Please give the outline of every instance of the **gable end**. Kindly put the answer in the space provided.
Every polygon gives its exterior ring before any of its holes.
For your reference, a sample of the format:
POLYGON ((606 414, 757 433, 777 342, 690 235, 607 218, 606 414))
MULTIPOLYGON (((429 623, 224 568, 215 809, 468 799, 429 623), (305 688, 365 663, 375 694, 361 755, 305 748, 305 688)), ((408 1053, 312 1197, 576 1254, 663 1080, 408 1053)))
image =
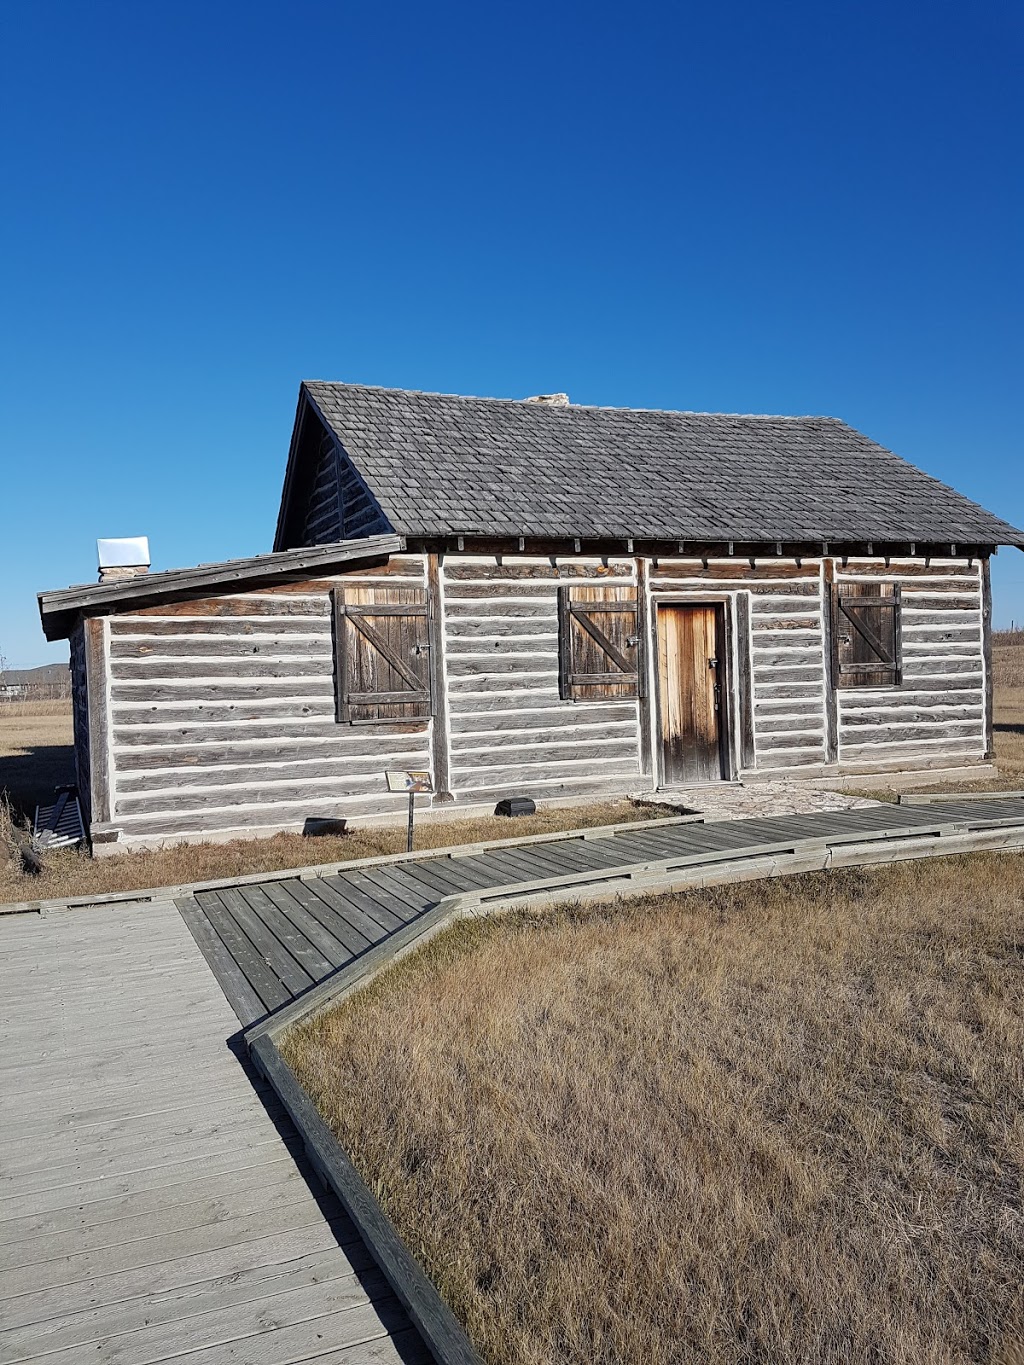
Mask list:
POLYGON ((300 392, 274 546, 275 551, 325 544, 385 533, 391 529, 388 520, 304 387, 300 392))

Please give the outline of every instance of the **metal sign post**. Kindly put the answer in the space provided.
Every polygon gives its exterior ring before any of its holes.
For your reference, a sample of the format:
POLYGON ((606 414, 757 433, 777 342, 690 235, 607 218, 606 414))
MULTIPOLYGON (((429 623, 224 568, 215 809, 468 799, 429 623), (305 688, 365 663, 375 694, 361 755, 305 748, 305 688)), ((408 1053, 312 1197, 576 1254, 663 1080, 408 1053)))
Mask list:
POLYGON ((393 772, 388 770, 385 774, 389 791, 407 791, 408 797, 407 852, 413 852, 415 796, 419 793, 431 793, 433 789, 429 772, 421 771, 393 772))

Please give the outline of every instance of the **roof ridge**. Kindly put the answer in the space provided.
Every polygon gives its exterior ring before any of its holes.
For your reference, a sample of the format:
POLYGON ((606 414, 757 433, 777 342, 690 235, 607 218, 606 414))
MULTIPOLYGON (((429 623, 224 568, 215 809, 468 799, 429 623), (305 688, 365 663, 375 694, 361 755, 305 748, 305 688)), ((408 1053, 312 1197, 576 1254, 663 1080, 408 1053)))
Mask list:
MULTIPOLYGON (((743 412, 639 407, 570 403, 566 406, 529 405, 531 412, 554 412, 563 414, 567 411, 580 411, 642 413, 653 415, 741 418, 745 420, 801 422, 806 421, 831 422, 848 426, 841 418, 825 414, 747 413, 743 412)), ((327 380, 302 380, 306 387, 314 385, 329 388, 421 398, 442 398, 471 403, 490 403, 522 407, 527 407, 527 400, 483 395, 473 395, 327 380)))

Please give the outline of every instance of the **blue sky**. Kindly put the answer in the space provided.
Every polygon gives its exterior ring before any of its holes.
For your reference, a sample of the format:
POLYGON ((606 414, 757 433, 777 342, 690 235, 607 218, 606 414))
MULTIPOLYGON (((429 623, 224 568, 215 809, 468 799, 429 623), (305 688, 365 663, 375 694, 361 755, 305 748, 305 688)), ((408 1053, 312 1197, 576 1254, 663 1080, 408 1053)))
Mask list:
MULTIPOLYGON (((1020 526, 1024 524, 1019 406, 1022 365, 1022 13, 1018 6, 886 3, 579 6, 161 3, 6 3, 0 13, 2 355, 0 359, 0 650, 15 667, 67 657, 41 639, 34 593, 94 578, 96 536, 149 534, 157 569, 269 550, 298 385, 304 376, 504 396, 565 389, 575 401, 619 405, 838 415, 1020 526)), ((1004 549, 994 564, 997 625, 1024 619, 1024 555, 1004 549)))

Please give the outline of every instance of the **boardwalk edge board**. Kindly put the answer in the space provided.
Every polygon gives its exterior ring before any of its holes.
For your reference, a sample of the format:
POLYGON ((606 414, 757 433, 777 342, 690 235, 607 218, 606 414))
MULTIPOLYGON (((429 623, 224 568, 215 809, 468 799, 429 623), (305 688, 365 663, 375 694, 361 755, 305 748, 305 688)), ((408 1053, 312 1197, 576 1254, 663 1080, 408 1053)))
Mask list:
POLYGON ((196 893, 291 879, 313 880, 355 870, 386 866, 412 860, 421 861, 456 856, 466 856, 498 849, 577 839, 586 840, 611 836, 620 833, 706 822, 703 815, 694 813, 571 830, 556 831, 404 852, 234 876, 198 882, 81 897, 44 899, 0 904, 0 914, 45 914, 70 910, 99 908, 106 905, 125 907, 190 896, 196 893))
POLYGON ((333 1191, 359 1231, 373 1257, 439 1365, 481 1365, 481 1361, 455 1317, 398 1234, 376 1199, 280 1054, 272 1038, 265 1033, 249 1042, 252 1059, 280 1098, 303 1141, 310 1161, 325 1184, 333 1191))

